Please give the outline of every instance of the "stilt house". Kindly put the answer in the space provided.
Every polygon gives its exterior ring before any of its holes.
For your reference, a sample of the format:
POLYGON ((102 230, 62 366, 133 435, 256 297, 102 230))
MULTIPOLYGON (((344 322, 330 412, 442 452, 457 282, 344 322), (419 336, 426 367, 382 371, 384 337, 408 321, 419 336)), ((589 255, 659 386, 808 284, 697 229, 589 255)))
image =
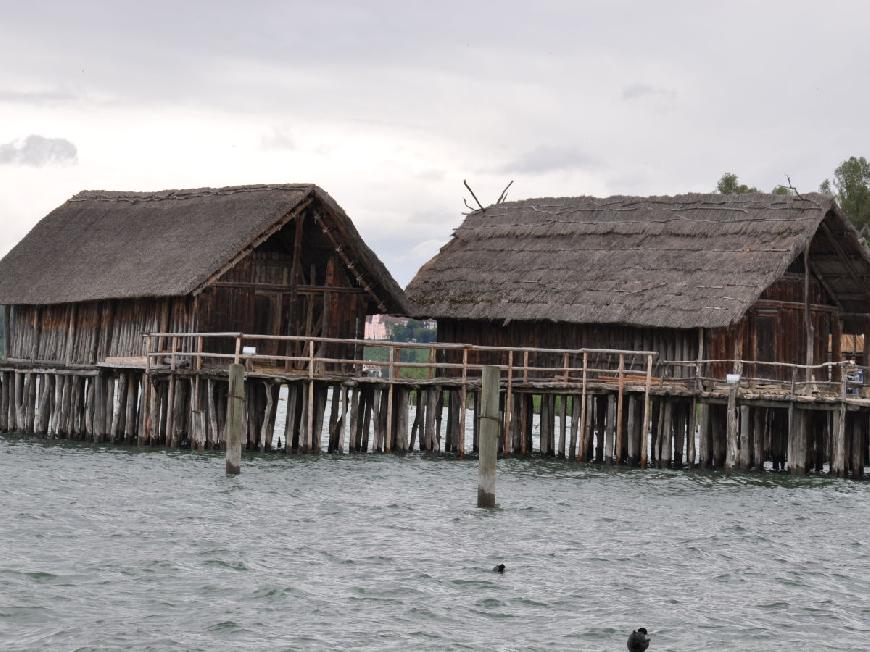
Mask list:
MULTIPOLYGON (((8 360, 71 366, 86 366, 145 359, 143 334, 157 332, 240 332, 270 335, 305 335, 341 338, 362 337, 366 315, 376 313, 408 314, 408 307, 402 291, 376 255, 367 247, 347 215, 326 192, 314 185, 262 185, 154 192, 81 192, 49 214, 0 262, 0 304, 4 304, 8 360)), ((258 354, 286 354, 278 343, 269 343, 258 354)), ((206 345, 214 350, 233 346, 231 341, 209 340, 206 345)))
MULTIPOLYGON (((503 203, 470 213, 451 239, 417 274, 406 290, 418 317, 437 318, 439 342, 554 348, 607 348, 657 351, 664 361, 716 360, 703 373, 719 377, 732 370, 731 360, 811 364, 840 359, 841 334, 865 334, 870 326, 870 259, 856 232, 831 198, 816 193, 793 198, 776 195, 693 195, 668 197, 546 198, 503 203)), ((777 377, 787 372, 774 366, 755 365, 758 376, 777 377)), ((679 377, 681 367, 673 366, 670 371, 679 377)))

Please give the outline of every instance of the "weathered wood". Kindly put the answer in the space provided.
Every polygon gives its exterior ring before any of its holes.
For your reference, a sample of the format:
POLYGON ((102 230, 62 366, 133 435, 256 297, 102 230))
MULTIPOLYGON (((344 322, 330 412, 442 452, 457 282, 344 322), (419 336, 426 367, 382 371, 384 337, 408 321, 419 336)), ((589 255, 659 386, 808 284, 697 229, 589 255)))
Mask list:
POLYGON ((342 389, 340 385, 333 385, 332 388, 330 404, 330 413, 328 423, 328 452, 333 453, 339 451, 339 424, 342 407, 341 402, 341 391, 342 389))
POLYGON ((441 391, 440 387, 433 387, 425 390, 426 398, 426 408, 424 432, 425 450, 430 453, 436 451, 437 440, 436 425, 436 413, 439 400, 439 395, 441 391))
POLYGON ((485 367, 483 371, 482 390, 482 411, 480 415, 481 425, 479 465, 479 477, 477 506, 485 508, 495 507, 496 501, 495 486, 499 431, 499 371, 497 367, 485 367))
POLYGON ((23 431, 29 434, 33 434, 34 428, 34 404, 33 397, 35 381, 35 374, 26 372, 23 384, 23 394, 22 398, 23 402, 22 409, 24 416, 24 426, 23 431))
POLYGON ((624 355, 619 353, 618 380, 618 386, 616 398, 615 416, 614 455, 613 463, 620 464, 624 462, 624 433, 623 429, 624 389, 624 355))
POLYGON ((284 430, 284 440, 285 452, 290 453, 298 449, 298 431, 296 427, 298 406, 299 402, 300 388, 298 383, 289 383, 288 389, 284 430))
MULTIPOLYGON (((358 387, 352 388, 350 412, 349 431, 349 452, 359 452, 360 425, 360 420, 359 407, 361 391, 358 387)), ((413 445, 413 438, 417 431, 412 432, 412 447, 413 445)), ((415 429, 418 421, 415 418, 415 429)), ((418 413, 419 411, 419 403, 418 405, 418 413)), ((419 414, 416 416, 419 418, 419 414)))
POLYGON ((700 468, 705 469, 709 468, 713 465, 712 456, 711 436, 710 407, 708 403, 702 402, 699 409, 699 445, 698 464, 700 468))
POLYGON ((213 448, 217 442, 219 429, 215 395, 216 388, 214 379, 209 378, 206 384, 208 419, 208 427, 206 437, 208 444, 213 448))
MULTIPOLYGON (((338 434, 337 450, 334 452, 343 452, 345 448, 345 433, 347 429, 349 402, 348 387, 342 384, 340 393, 341 413, 337 426, 338 434)), ((406 399, 405 410, 405 432, 407 436, 407 401, 406 399)))
POLYGON ((662 412, 662 427, 659 436, 659 450, 657 456, 657 466, 660 468, 669 468, 672 459, 671 446, 674 428, 673 420, 673 401, 665 398, 662 412))
POLYGON ((846 434, 846 409, 845 405, 841 405, 836 409, 834 413, 832 437, 833 441, 833 447, 830 470, 831 474, 842 477, 846 475, 846 449, 847 445, 846 434))
POLYGON ((791 455, 789 459, 789 473, 804 475, 807 471, 806 464, 807 460, 806 447, 808 424, 808 412, 801 409, 796 409, 793 415, 793 422, 790 434, 790 438, 792 442, 790 449, 791 455))
POLYGON ((571 429, 568 458, 576 461, 581 459, 581 455, 583 451, 583 434, 581 422, 581 412, 583 412, 582 404, 585 402, 585 398, 577 395, 572 395, 572 402, 571 429))
POLYGON ((557 453, 560 458, 564 458, 566 450, 567 426, 567 403, 568 399, 567 395, 561 395, 558 397, 559 405, 559 418, 560 422, 559 427, 559 436, 558 449, 557 453))
POLYGON ((54 391, 54 374, 44 374, 42 377, 42 384, 39 405, 37 412, 36 431, 40 434, 48 434, 51 408, 54 391))
POLYGON ((757 407, 753 409, 752 446, 752 467, 760 470, 764 470, 764 442, 767 408, 757 407))
POLYGON ((149 411, 146 428, 145 439, 148 444, 153 444, 160 441, 160 417, 161 391, 157 383, 156 378, 151 377, 146 380, 150 386, 148 411, 149 411))
POLYGON ((685 401, 680 401, 675 403, 673 412, 674 428, 672 455, 672 468, 682 468, 684 460, 683 455, 685 448, 685 440, 687 431, 688 415, 688 407, 685 401))
POLYGON ((727 408, 727 430, 726 449, 725 470, 730 472, 737 466, 738 460, 738 443, 739 433, 737 403, 737 388, 733 387, 729 390, 727 408))
POLYGON ((607 401, 607 412, 606 435, 604 458, 606 463, 611 464, 615 463, 615 456, 616 452, 615 447, 615 440, 617 429, 616 419, 617 417, 617 397, 613 394, 608 394, 607 401))
POLYGON ((697 426, 698 404, 697 399, 693 398, 689 406, 689 414, 687 430, 687 464, 691 469, 697 464, 697 447, 696 440, 697 426))
POLYGON ((4 371, 0 371, 0 432, 8 432, 9 428, 8 429, 9 391, 9 373, 4 371))
MULTIPOLYGON (((409 407, 409 389, 400 386, 397 390, 397 401, 398 405, 397 409, 396 452, 405 453, 408 449, 408 429, 409 407)), ((461 429, 464 431, 464 422, 461 429)))
POLYGON ((61 402, 59 429, 59 436, 66 438, 71 438, 72 431, 71 424, 71 401, 73 377, 64 375, 61 402))
POLYGON ((275 395, 276 388, 274 384, 269 381, 263 381, 262 386, 264 391, 265 403, 259 435, 258 445, 258 449, 261 453, 271 449, 274 432, 274 426, 275 412, 277 405, 277 401, 275 395))
POLYGON ((18 372, 14 372, 14 403, 15 427, 11 429, 24 432, 26 421, 24 407, 24 383, 25 381, 24 374, 18 372))
POLYGON ((633 465, 638 462, 639 434, 639 421, 637 413, 640 406, 637 397, 632 393, 628 398, 627 410, 626 439, 626 463, 633 465))
POLYGON ((245 372, 244 365, 234 364, 229 367, 229 390, 226 421, 227 426, 225 460, 226 474, 231 475, 240 474, 242 438, 245 430, 245 372))
POLYGON ((747 470, 751 467, 751 428, 752 424, 751 417, 750 406, 745 404, 740 406, 739 427, 739 446, 737 462, 740 469, 747 470))
POLYGON ((126 399, 124 425, 124 437, 126 441, 133 442, 135 435, 135 431, 137 420, 136 410, 138 403, 138 381, 136 376, 131 372, 126 375, 126 399))
POLYGON ((855 413, 853 417, 852 440, 850 446, 850 475, 853 480, 861 480, 864 474, 864 461, 867 442, 868 415, 860 413, 855 413))
POLYGON ((94 412, 95 382, 94 378, 85 379, 86 385, 85 391, 84 414, 84 425, 85 435, 92 441, 94 433, 94 412))

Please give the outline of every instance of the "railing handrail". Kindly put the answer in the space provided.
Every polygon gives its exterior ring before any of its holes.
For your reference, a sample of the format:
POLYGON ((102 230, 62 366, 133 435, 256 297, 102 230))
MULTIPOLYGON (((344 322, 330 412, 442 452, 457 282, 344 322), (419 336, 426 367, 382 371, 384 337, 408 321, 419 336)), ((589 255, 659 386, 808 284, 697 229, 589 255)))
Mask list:
POLYGON ((584 348, 572 349, 525 347, 507 347, 433 342, 426 343, 399 342, 388 340, 372 340, 349 338, 336 338, 292 335, 284 336, 253 334, 234 332, 206 333, 183 333, 158 332, 142 334, 144 338, 173 338, 188 339, 201 338, 238 339, 246 341, 299 342, 305 343, 309 342, 333 344, 358 344, 373 348, 398 348, 493 352, 500 352, 558 354, 598 354, 636 356, 659 356, 658 352, 623 349, 602 349, 584 348))

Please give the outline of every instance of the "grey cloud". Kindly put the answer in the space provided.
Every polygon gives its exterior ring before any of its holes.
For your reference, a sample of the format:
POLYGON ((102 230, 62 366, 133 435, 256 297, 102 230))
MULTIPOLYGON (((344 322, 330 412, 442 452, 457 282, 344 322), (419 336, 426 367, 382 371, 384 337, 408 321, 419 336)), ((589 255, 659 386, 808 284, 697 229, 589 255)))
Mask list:
POLYGON ((0 90, 0 102, 4 103, 42 105, 53 104, 72 101, 78 99, 76 95, 67 92, 59 91, 28 92, 5 90, 0 90))
POLYGON ((669 89, 657 87, 649 84, 637 82, 627 85, 622 90, 622 99, 625 101, 630 101, 647 97, 655 96, 659 97, 672 98, 676 96, 675 92, 669 89))
POLYGON ((514 173, 541 174, 557 171, 564 171, 594 167, 599 163, 596 158, 579 149, 574 147, 541 145, 521 155, 513 161, 497 168, 494 172, 503 173, 514 173))
POLYGON ((32 134, 21 140, 0 144, 0 165, 13 165, 37 167, 52 165, 75 164, 77 160, 77 150, 75 145, 68 140, 61 138, 47 138, 36 134, 32 134))

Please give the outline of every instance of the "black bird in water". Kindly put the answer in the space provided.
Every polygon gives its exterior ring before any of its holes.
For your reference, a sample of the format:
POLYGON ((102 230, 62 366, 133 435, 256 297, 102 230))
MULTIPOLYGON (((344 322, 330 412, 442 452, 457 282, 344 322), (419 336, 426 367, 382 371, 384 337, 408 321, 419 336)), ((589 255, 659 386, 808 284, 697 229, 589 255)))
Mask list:
POLYGON ((498 564, 493 568, 493 572, 500 574, 504 574, 506 567, 504 564, 498 564))
POLYGON ((648 649, 650 641, 646 628, 641 627, 631 633, 627 642, 627 649, 631 652, 643 652, 648 649))

